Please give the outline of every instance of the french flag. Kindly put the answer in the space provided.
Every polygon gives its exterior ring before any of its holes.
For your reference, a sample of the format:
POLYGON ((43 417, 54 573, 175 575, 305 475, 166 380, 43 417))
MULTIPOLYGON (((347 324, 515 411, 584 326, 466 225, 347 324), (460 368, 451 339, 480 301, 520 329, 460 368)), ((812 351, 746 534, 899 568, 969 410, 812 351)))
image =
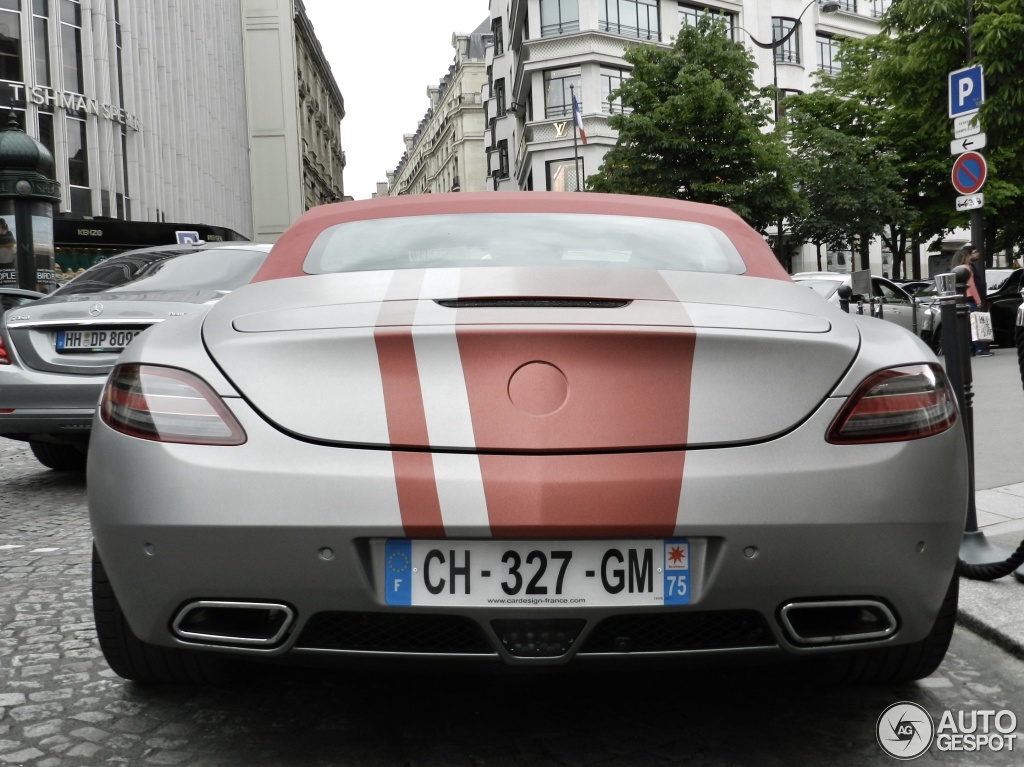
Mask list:
POLYGON ((579 133, 580 140, 583 145, 587 144, 587 140, 583 125, 582 115, 580 107, 575 95, 573 93, 572 99, 574 123, 579 133))

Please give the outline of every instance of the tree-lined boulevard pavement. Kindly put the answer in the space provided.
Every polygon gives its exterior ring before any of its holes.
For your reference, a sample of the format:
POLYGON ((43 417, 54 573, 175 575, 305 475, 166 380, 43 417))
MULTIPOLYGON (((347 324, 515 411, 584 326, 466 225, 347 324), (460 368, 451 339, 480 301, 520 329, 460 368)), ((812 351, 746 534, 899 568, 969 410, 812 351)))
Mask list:
MULTIPOLYGON (((522 765, 561 766, 774 764, 893 765, 878 745, 875 726, 886 707, 903 700, 921 704, 939 724, 944 712, 1012 711, 1019 721, 1015 733, 1024 733, 1024 616, 1024 585, 1009 577, 993 583, 963 582, 961 619, 945 662, 932 677, 910 685, 824 689, 797 682, 779 668, 656 672, 517 675, 365 668, 343 670, 258 666, 226 687, 142 686, 121 680, 106 667, 95 641, 90 600, 90 545, 84 476, 43 469, 24 444, 0 439, 0 766, 75 767, 102 765, 187 765, 191 767, 438 765, 522 765)), ((1014 349, 996 349, 994 357, 974 361, 978 521, 992 541, 1013 549, 1024 535, 1024 460, 1020 449, 1024 418, 1024 395, 1014 349)), ((944 764, 1019 765, 1024 742, 1015 749, 928 753, 944 764)))

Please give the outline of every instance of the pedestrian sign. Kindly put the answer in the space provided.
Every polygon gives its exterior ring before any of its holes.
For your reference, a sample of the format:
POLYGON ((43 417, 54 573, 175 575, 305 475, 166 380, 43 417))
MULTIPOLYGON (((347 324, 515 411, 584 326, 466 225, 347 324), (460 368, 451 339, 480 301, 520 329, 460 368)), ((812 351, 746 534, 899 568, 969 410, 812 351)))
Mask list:
POLYGON ((979 65, 949 72, 949 118, 953 119, 965 115, 977 112, 984 101, 984 81, 982 67, 979 65))
POLYGON ((985 182, 987 171, 987 165, 982 155, 974 151, 968 151, 958 156, 953 166, 952 175, 952 182, 957 192, 963 195, 972 195, 979 191, 985 182))

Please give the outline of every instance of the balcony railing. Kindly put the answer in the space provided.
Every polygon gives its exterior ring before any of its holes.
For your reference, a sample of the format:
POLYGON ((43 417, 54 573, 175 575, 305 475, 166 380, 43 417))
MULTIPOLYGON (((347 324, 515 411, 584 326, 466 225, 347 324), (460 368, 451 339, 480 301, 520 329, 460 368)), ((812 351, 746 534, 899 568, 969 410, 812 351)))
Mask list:
POLYGON ((554 36, 576 32, 580 31, 579 20, 546 25, 541 27, 541 36, 544 37, 554 36))
POLYGON ((661 42, 660 31, 657 29, 633 27, 619 23, 606 21, 599 21, 599 30, 613 33, 633 38, 661 42))

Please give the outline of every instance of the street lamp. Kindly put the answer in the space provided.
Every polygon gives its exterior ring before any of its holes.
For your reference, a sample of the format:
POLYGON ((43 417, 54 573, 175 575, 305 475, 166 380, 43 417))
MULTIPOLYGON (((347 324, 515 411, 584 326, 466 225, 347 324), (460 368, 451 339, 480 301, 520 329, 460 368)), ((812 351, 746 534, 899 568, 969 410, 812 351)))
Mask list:
MULTIPOLYGON (((796 32, 800 26, 802 17, 812 5, 818 4, 820 13, 827 14, 836 12, 842 8, 840 0, 810 0, 797 17, 792 28, 778 39, 774 39, 770 42, 764 42, 757 39, 748 31, 741 27, 733 27, 744 32, 757 47, 772 51, 774 98, 774 124, 778 125, 779 115, 778 58, 776 50, 787 42, 796 32)), ((778 260, 784 267, 784 223, 781 219, 777 225, 776 247, 778 260)))
POLYGON ((835 13, 843 7, 839 0, 810 0, 797 17, 792 28, 781 37, 770 42, 763 42, 754 37, 750 32, 741 27, 733 27, 746 33, 754 45, 760 48, 773 51, 773 57, 774 113, 774 120, 777 125, 779 118, 778 57, 776 50, 785 44, 796 33, 800 26, 802 17, 812 5, 818 4, 820 13, 825 14, 835 13))

